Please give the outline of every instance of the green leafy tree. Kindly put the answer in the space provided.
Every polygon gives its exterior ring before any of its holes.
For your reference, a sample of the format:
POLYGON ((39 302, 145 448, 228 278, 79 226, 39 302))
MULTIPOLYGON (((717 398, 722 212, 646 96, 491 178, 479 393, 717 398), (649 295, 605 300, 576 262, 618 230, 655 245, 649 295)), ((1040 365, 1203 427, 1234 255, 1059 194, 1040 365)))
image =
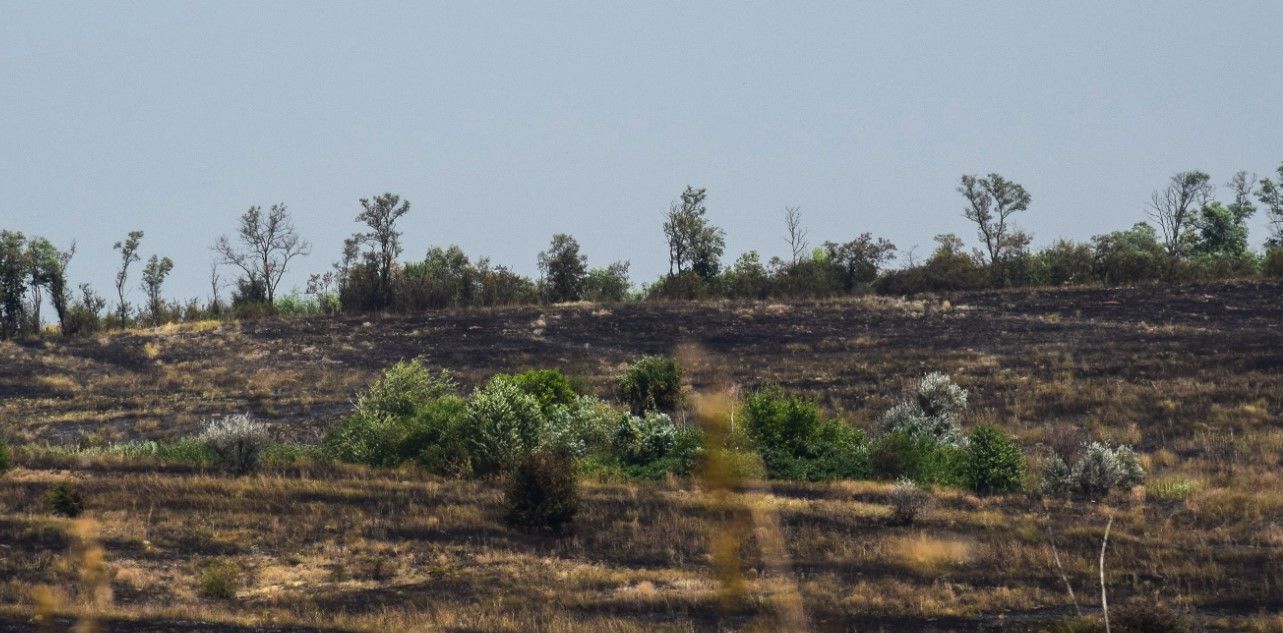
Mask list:
POLYGON ((26 262, 28 269, 27 276, 30 288, 29 318, 32 328, 38 330, 42 321, 41 314, 44 293, 48 289, 55 304, 59 303, 53 292, 53 286, 56 282, 61 286, 60 290, 64 296, 63 305, 65 309, 65 280, 61 280, 60 252, 46 239, 37 237, 28 240, 26 262))
POLYGON ((1235 205, 1224 205, 1219 202, 1213 202, 1201 209, 1198 224, 1197 240, 1193 248, 1193 252, 1200 255, 1221 256, 1240 256, 1248 250, 1248 229, 1245 218, 1251 213, 1243 214, 1242 207, 1235 205))
POLYGON ((698 189, 688 186, 681 196, 681 200, 670 205, 663 228, 669 249, 670 267, 669 276, 679 275, 686 270, 694 271, 703 281, 710 281, 717 275, 720 267, 720 258, 725 248, 725 232, 708 221, 705 208, 706 189, 698 189))
POLYGON ((585 288, 587 273, 586 256, 581 255, 578 242, 569 234, 554 234, 549 250, 539 253, 538 262, 544 293, 549 302, 577 301, 582 298, 585 288))
POLYGON ((584 298, 598 302, 622 302, 627 299, 630 287, 629 274, 630 263, 626 261, 612 263, 605 268, 595 268, 588 271, 585 281, 584 298))
POLYGON ((174 267, 171 258, 152 255, 144 267, 142 273, 142 288, 148 297, 148 312, 153 324, 160 324, 164 319, 164 306, 162 294, 163 284, 174 267))
POLYGON ((826 242, 824 246, 827 261, 839 267, 841 271, 845 288, 848 292, 860 286, 871 283, 875 280, 882 265, 894 258, 896 248, 894 244, 883 238, 874 239, 868 232, 859 235, 856 239, 843 243, 826 242))
POLYGON ((1188 253, 1190 244, 1194 241, 1194 232, 1200 211, 1210 202, 1213 191, 1209 175, 1197 170, 1178 173, 1171 178, 1166 188, 1153 192, 1149 208, 1149 215, 1158 225, 1168 255, 1173 258, 1182 258, 1188 253))
POLYGON ((24 295, 27 289, 27 280, 30 267, 28 262, 29 254, 27 249, 25 236, 20 232, 0 230, 0 338, 11 338, 23 332, 28 325, 24 295))
POLYGON ((1257 211, 1251 200, 1256 179, 1243 170, 1236 173, 1228 184, 1235 196, 1231 203, 1224 205, 1218 202, 1212 202, 1201 209, 1197 225, 1198 235, 1193 251, 1200 254, 1223 257, 1240 257, 1248 251, 1248 231, 1247 220, 1257 211))
POLYGON ((958 190, 967 200, 967 205, 964 209, 964 217, 977 225, 978 232, 984 243, 990 266, 995 266, 1009 253, 1022 249, 1028 242, 1028 236, 1014 228, 1011 223, 1011 216, 1019 212, 1026 211, 1032 199, 1030 194, 1020 185, 996 173, 990 173, 986 178, 973 175, 963 175, 958 190))
POLYGON ((1265 206, 1271 229, 1267 245, 1274 247, 1283 246, 1283 163, 1277 168, 1278 180, 1274 181, 1268 178, 1261 179, 1257 193, 1257 199, 1265 206))
POLYGON ((125 240, 117 242, 113 245, 113 249, 120 252, 121 262, 115 278, 118 297, 118 318, 121 325, 127 322, 129 307, 125 294, 129 268, 133 264, 141 259, 137 252, 144 234, 142 231, 131 231, 125 240))
POLYGON ((374 308, 389 308, 394 300, 393 283, 397 257, 403 252, 400 241, 401 233, 396 227, 396 222, 410 210, 410 203, 391 193, 386 193, 371 199, 361 199, 362 210, 355 219, 368 227, 369 231, 355 235, 359 243, 367 244, 370 248, 365 255, 367 265, 371 268, 375 284, 373 300, 374 308))

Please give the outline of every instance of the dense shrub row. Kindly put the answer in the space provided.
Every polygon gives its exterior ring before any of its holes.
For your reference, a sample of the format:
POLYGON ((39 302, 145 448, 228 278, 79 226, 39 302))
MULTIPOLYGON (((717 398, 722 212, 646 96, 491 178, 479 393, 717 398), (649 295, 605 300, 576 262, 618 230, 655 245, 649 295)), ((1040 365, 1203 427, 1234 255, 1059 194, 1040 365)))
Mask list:
MULTIPOLYGON (((643 406, 635 413, 621 411, 592 396, 582 394, 563 374, 552 370, 534 370, 516 374, 497 374, 465 396, 448 372, 433 373, 418 359, 395 364, 359 398, 352 415, 328 432, 322 444, 327 454, 341 461, 381 466, 411 463, 442 475, 463 476, 508 473, 531 454, 542 453, 565 456, 635 476, 657 477, 665 473, 690 474, 700 445, 689 430, 678 428, 667 414, 643 406)), ((664 364, 657 359, 646 359, 630 372, 645 374, 647 367, 664 364)), ((659 402, 671 402, 671 395, 660 395, 659 402)), ((653 402, 656 397, 648 393, 644 401, 653 402)))
MULTIPOLYGON (((446 476, 509 474, 536 453, 577 461, 580 470, 649 479, 670 475, 688 475, 698 466, 705 439, 699 429, 679 426, 660 408, 675 408, 681 401, 680 368, 669 358, 645 357, 624 371, 618 382, 626 410, 580 392, 560 373, 549 369, 497 375, 465 395, 447 372, 432 373, 420 359, 395 364, 360 397, 351 416, 328 432, 323 444, 325 453, 340 461, 378 466, 395 466, 409 463, 446 476)), ((930 374, 919 381, 911 395, 885 415, 885 431, 872 440, 856 427, 823 415, 815 402, 771 385, 749 394, 737 405, 736 426, 724 441, 746 476, 809 481, 906 478, 922 484, 967 487, 984 494, 1018 491, 1024 484, 1024 460, 1016 445, 995 429, 981 425, 966 436, 957 424, 967 402, 967 392, 943 374, 930 374)))

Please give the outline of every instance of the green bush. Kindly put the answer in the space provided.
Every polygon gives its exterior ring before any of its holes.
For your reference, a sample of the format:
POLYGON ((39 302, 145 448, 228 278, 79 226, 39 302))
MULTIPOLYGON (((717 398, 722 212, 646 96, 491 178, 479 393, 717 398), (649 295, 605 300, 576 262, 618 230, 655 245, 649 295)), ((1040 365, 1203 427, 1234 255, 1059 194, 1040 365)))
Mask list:
POLYGON ((661 356, 645 356, 633 363, 618 380, 620 397, 634 415, 641 415, 650 410, 672 412, 679 407, 683 399, 682 372, 680 367, 673 358, 661 356))
POLYGON ((942 442, 927 436, 914 436, 900 429, 889 433, 875 441, 870 448, 870 465, 873 476, 886 480, 907 478, 926 486, 944 485, 949 486, 960 486, 966 484, 966 470, 967 456, 964 448, 942 442))
POLYGON ((572 461, 566 457, 544 452, 536 452, 526 455, 517 465, 508 482, 505 497, 505 519, 510 525, 524 529, 562 533, 578 513, 579 499, 578 488, 572 461))
POLYGON ((77 517, 83 513, 85 504, 82 494, 68 482, 63 481, 54 485, 46 494, 46 503, 51 512, 58 515, 71 518, 77 517))
POLYGON ((1160 241, 1156 230, 1147 223, 1142 222, 1134 225, 1131 229, 1094 236, 1092 240, 1095 264, 1095 276, 1108 285, 1159 280, 1170 274, 1171 260, 1160 241))
POLYGON ((1276 278, 1283 277, 1283 245, 1271 247, 1265 254, 1262 259, 1261 266, 1261 273, 1263 276, 1276 278))
POLYGON ((331 294, 324 294, 316 296, 304 296, 297 293, 292 293, 282 296, 276 297, 274 307, 275 314, 286 316, 306 316, 335 313, 337 306, 337 297, 331 294))
POLYGON ((8 444, 3 438, 0 438, 0 475, 11 468, 11 459, 8 444))
POLYGON ((420 408, 397 441, 399 445, 395 452, 401 460, 413 459, 428 470, 436 474, 460 476, 469 474, 472 469, 467 432, 468 409, 466 401, 458 396, 451 395, 439 398, 420 408))
POLYGON ((507 471, 529 452, 542 449, 578 458, 592 450, 607 451, 620 412, 594 398, 577 396, 571 382, 556 370, 535 370, 514 375, 497 374, 465 399, 455 395, 456 386, 446 373, 433 377, 418 362, 401 363, 385 374, 358 404, 355 412, 340 424, 328 430, 322 445, 324 453, 340 461, 377 466, 394 466, 414 461, 433 473, 460 476, 507 471))
POLYGON ((645 286, 644 291, 646 300, 656 300, 663 301, 684 300, 691 301, 704 299, 714 294, 714 290, 706 280, 693 270, 687 270, 682 272, 662 276, 652 284, 645 286))
POLYGON ((774 455, 793 456, 800 454, 817 433, 822 421, 818 406, 813 402, 800 396, 789 394, 777 386, 772 386, 749 395, 744 401, 743 412, 744 422, 748 435, 763 454, 769 470, 773 468, 772 459, 774 455))
POLYGON ((568 429, 583 445, 586 453, 597 453, 611 451, 616 431, 621 419, 625 415, 612 405, 593 396, 579 396, 572 407, 566 408, 569 414, 568 429))
POLYGON ((621 417, 613 439, 614 452, 623 463, 635 465, 644 465, 667 456, 676 445, 678 432, 670 417, 659 412, 650 412, 643 416, 625 415, 621 417))
POLYGON ((540 448, 545 438, 546 418, 538 400, 521 389, 509 376, 497 376, 471 394, 467 402, 467 416, 469 424, 471 452, 474 456, 474 468, 481 473, 500 472, 514 467, 527 455, 540 448))
POLYGON ((869 445, 864 433, 859 429, 837 420, 826 420, 805 449, 806 457, 796 460, 792 478, 809 481, 854 480, 870 478, 872 472, 869 459, 869 445))
POLYGON ((993 283, 990 271, 967 251, 961 239, 952 234, 936 235, 937 247, 929 259, 920 265, 889 272, 877 280, 875 287, 879 293, 904 295, 925 292, 956 291, 982 288, 993 283))
POLYGON ((202 596, 213 599, 224 600, 234 599, 242 581, 242 573, 240 569, 233 561, 219 560, 208 565, 202 573, 199 582, 199 589, 202 596))
POLYGON ((616 416, 616 426, 612 433, 609 454, 597 459, 596 465, 631 479, 655 480, 668 475, 688 476, 693 472, 703 451, 702 434, 696 429, 678 428, 667 415, 656 412, 651 412, 641 417, 625 414, 616 416))
POLYGON ((1032 262, 1033 276, 1032 283, 1056 286, 1071 284, 1085 284, 1095 281, 1095 254, 1091 245, 1061 239, 1056 241, 1053 245, 1033 255, 1032 262))
POLYGON ((264 446, 260 459, 262 465, 271 468, 280 468, 299 465, 311 462, 317 457, 317 450, 313 447, 281 442, 271 442, 264 446))
POLYGON ((337 461, 374 466, 388 466, 398 464, 398 457, 401 451, 397 439, 401 434, 401 421, 389 415, 377 413, 356 413, 347 418, 339 424, 328 429, 322 443, 323 452, 337 461))
POLYGON ((863 478, 869 475, 867 443, 862 432, 839 421, 822 418, 818 407, 813 401, 786 393, 778 387, 768 387, 749 396, 744 403, 745 432, 761 454, 769 478, 813 481, 863 478))
POLYGON ((430 372, 422 359, 417 358, 409 361, 402 361, 395 364, 370 386, 369 390, 358 399, 356 412, 363 415, 380 414, 401 418, 409 418, 422 406, 439 397, 457 394, 458 386, 449 372, 443 370, 435 375, 430 372))
POLYGON ((503 374, 497 375, 507 377, 524 392, 534 397, 545 411, 555 405, 572 406, 576 403, 578 396, 569 379, 556 369, 536 369, 509 376, 503 374))
POLYGON ((447 370, 432 375, 421 358, 397 363, 383 373, 358 400, 352 415, 338 425, 328 430, 322 444, 324 452, 338 461, 376 466, 394 466, 418 458, 434 470, 450 472, 461 471, 468 461, 459 430, 465 416, 463 401, 458 395, 458 385, 447 370), (440 450, 432 449, 439 444, 440 450))
POLYGON ((1024 459, 1018 447, 1008 438, 992 426, 982 425, 973 430, 966 451, 967 460, 966 469, 967 484, 974 491, 981 494, 987 494, 1009 492, 1018 490, 1022 487, 1024 478, 1024 459))

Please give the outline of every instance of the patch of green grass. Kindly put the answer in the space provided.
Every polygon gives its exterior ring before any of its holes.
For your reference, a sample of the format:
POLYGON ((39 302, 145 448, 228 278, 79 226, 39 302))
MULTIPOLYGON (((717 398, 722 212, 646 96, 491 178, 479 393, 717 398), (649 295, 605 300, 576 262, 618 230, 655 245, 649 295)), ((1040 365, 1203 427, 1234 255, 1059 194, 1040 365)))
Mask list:
POLYGON ((1183 501, 1199 490, 1202 482, 1179 476, 1170 476, 1153 480, 1146 484, 1146 493, 1148 497, 1164 501, 1183 501))

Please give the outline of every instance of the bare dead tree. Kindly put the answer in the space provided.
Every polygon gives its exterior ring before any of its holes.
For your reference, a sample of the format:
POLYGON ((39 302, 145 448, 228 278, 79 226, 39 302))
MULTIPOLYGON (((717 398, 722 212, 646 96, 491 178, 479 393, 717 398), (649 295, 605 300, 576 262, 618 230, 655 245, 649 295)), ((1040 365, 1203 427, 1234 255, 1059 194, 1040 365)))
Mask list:
POLYGON ((1110 531, 1114 517, 1110 515, 1103 535, 1099 563, 1099 567, 1101 590, 1101 602, 1106 633, 1110 633, 1110 623, 1107 599, 1105 569, 1105 555, 1110 531))
POLYGON ((1237 208, 1244 209, 1252 206, 1251 198, 1258 182, 1256 174, 1250 174, 1245 171, 1237 171, 1227 184, 1234 193, 1234 199, 1233 206, 1237 208))
POLYGON ((209 277, 211 292, 211 308, 217 312, 221 309, 221 289, 223 286, 223 282, 219 272, 219 266, 217 262, 211 262, 210 267, 210 277, 209 277))
POLYGON ((996 265, 1009 251, 1018 250, 1028 243, 1028 235, 1014 230, 1009 220, 1013 214, 1027 210, 1032 198, 1022 186, 995 173, 991 173, 986 177, 981 178, 973 175, 962 175, 958 191, 967 199, 968 205, 964 210, 964 217, 977 225, 978 232, 984 242, 990 265, 996 265))
POLYGON ((1077 616, 1081 617, 1081 610, 1078 603, 1071 583, 1060 559, 1051 526, 1051 518, 1048 514, 1046 525, 1050 545, 1053 553, 1053 560, 1066 587, 1067 591, 1075 610, 1077 616))
POLYGON ((1214 189, 1210 182, 1210 175, 1200 171, 1187 171, 1173 175, 1165 189, 1153 192, 1148 211, 1149 215, 1159 226, 1168 254, 1175 258, 1183 257, 1193 232, 1198 212, 1211 201, 1214 189))
POLYGON ((787 233, 786 240, 790 249, 793 265, 798 264, 809 245, 806 238, 808 232, 802 224, 800 213, 800 207, 786 207, 786 227, 787 233))
POLYGON ((285 204, 275 204, 264 214, 260 206, 252 206, 241 217, 237 233, 240 245, 234 245, 227 236, 220 236, 213 248, 221 258, 221 263, 235 266, 244 272, 243 286, 263 295, 259 298, 270 304, 274 302, 275 291, 287 270, 290 261, 298 256, 307 256, 310 252, 310 244, 300 238, 285 204))

